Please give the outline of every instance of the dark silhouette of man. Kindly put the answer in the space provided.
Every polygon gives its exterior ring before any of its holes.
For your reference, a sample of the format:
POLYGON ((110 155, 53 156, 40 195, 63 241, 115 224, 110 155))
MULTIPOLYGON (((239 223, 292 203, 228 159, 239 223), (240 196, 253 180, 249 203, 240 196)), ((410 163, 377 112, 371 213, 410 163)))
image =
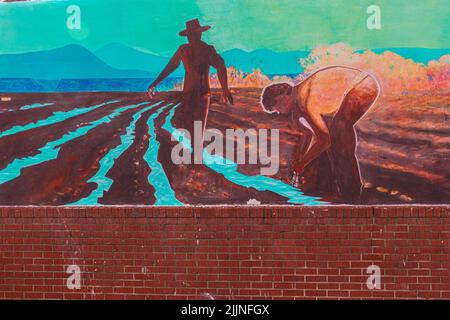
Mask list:
POLYGON ((188 39, 188 43, 180 46, 165 68, 148 89, 148 94, 151 99, 155 94, 155 88, 160 83, 175 70, 179 67, 180 63, 183 62, 185 71, 184 87, 182 97, 182 103, 178 110, 174 119, 178 125, 189 131, 193 139, 194 136, 194 121, 202 121, 203 131, 204 133, 208 114, 211 94, 210 85, 210 66, 214 67, 218 73, 218 77, 222 88, 224 101, 233 104, 233 97, 228 87, 227 70, 223 58, 218 54, 213 46, 209 45, 202 41, 202 33, 210 29, 210 26, 201 26, 198 19, 186 22, 186 29, 179 33, 180 36, 186 36, 188 39))

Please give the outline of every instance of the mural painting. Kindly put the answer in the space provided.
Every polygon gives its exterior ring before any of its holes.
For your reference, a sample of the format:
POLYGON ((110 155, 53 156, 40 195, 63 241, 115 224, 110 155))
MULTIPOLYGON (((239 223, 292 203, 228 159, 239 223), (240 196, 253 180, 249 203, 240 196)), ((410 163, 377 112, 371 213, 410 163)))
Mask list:
POLYGON ((450 126, 450 63, 448 6, 445 1, 356 1, 188 0, 62 1, 2 1, 0 7, 0 206, 88 206, 121 205, 174 206, 199 205, 333 205, 448 204, 450 197, 450 126))

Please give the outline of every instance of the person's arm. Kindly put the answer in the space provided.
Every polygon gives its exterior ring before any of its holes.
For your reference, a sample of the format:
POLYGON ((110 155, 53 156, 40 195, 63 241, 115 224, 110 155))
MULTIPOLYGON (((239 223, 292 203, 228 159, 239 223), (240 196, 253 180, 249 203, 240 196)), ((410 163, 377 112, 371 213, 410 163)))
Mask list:
POLYGON ((224 60, 216 51, 213 46, 212 48, 211 46, 212 53, 211 54, 211 65, 217 70, 218 74, 218 78, 222 88, 224 98, 228 100, 229 103, 233 104, 233 98, 228 86, 228 82, 227 71, 224 60))
POLYGON ((308 149, 301 159, 294 166, 294 171, 299 174, 303 172, 305 167, 309 164, 319 156, 330 147, 331 141, 329 131, 325 122, 322 117, 322 115, 312 112, 312 110, 307 110, 307 114, 305 115, 305 119, 311 127, 313 135, 311 143, 308 148, 308 149))
POLYGON ((162 71, 159 75, 149 87, 148 90, 148 94, 150 98, 154 98, 153 97, 155 93, 155 88, 166 78, 174 71, 178 68, 181 62, 181 49, 178 49, 167 65, 162 71))

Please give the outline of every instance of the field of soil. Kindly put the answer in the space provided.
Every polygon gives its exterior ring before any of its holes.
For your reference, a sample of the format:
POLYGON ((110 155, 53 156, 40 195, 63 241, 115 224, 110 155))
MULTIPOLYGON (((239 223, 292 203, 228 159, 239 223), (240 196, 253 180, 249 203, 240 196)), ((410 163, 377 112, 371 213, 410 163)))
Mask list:
MULTIPOLYGON (((273 188, 260 188, 255 176, 259 175, 261 165, 238 165, 237 171, 248 183, 213 168, 205 165, 175 165, 171 160, 171 152, 176 143, 167 128, 174 111, 176 117, 179 92, 160 93, 150 102, 145 94, 129 93, 101 93, 1 94, 0 113, 0 205, 120 205, 217 204, 240 205, 249 203, 274 204, 303 204, 297 200, 293 202, 292 189, 280 192, 273 188)), ((357 154, 364 183, 362 204, 448 204, 450 197, 450 125, 450 92, 434 92, 433 94, 411 93, 401 96, 383 96, 357 126, 358 140, 357 154)), ((224 133, 226 129, 280 129, 280 170, 269 183, 286 181, 289 177, 289 167, 296 145, 303 137, 290 127, 290 119, 264 113, 259 106, 260 89, 233 89, 235 105, 220 104, 218 92, 214 92, 207 127, 217 129, 224 133)), ((309 190, 296 190, 306 197, 304 204, 344 203, 335 196, 309 190)))

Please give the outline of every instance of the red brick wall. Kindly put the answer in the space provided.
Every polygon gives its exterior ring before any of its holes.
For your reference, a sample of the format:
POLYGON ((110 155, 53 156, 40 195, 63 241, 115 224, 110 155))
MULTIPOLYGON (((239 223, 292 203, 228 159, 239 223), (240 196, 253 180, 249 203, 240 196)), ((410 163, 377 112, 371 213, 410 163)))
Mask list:
POLYGON ((133 298, 163 299, 254 298, 410 298, 450 298, 450 208, 359 208, 325 208, 225 209, 221 208, 153 209, 112 208, 92 209, 32 208, 26 209, 0 208, 0 298, 82 298, 86 299, 133 298), (65 273, 69 265, 78 265, 81 270, 81 289, 69 290, 66 285, 69 275, 65 273), (367 269, 372 264, 381 268, 381 290, 369 290, 366 283, 368 276, 367 269))

